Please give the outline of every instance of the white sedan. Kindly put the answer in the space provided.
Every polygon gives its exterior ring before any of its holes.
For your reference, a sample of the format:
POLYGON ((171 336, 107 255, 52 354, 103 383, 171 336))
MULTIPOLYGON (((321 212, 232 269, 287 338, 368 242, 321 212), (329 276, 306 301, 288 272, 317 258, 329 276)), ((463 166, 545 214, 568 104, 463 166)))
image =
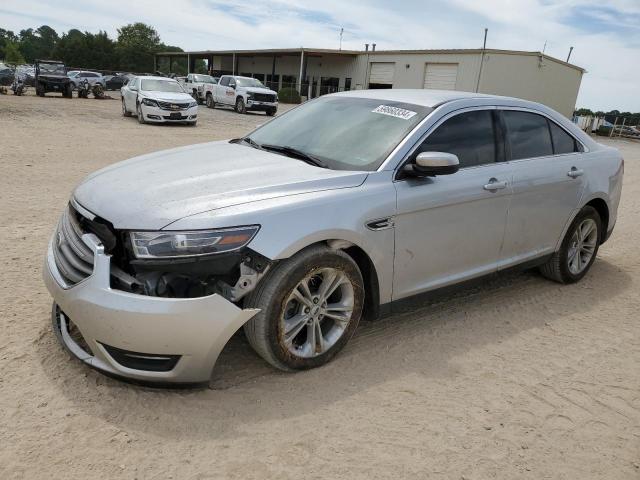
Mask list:
POLYGON ((124 116, 130 116, 135 113, 140 123, 185 123, 191 125, 197 125, 197 103, 176 80, 164 77, 144 76, 135 76, 127 84, 121 88, 122 100, 122 111, 124 116))

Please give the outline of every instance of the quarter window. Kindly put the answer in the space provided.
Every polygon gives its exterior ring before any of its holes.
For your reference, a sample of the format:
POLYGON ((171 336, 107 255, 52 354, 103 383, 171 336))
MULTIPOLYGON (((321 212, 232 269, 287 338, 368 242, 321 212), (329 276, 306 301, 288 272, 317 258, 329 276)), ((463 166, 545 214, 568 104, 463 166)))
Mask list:
POLYGON ((579 151, 577 141, 572 136, 552 121, 549 121, 553 145, 554 154, 556 155, 577 152, 579 151))
POLYGON ((462 113, 447 120, 432 133, 427 138, 419 148, 417 153, 431 151, 444 152, 457 155, 460 163, 461 168, 486 164, 496 162, 496 137, 493 116, 491 110, 480 110, 462 113))
POLYGON ((219 84, 223 86, 228 86, 229 84, 230 77, 226 76, 220 80, 219 84))
POLYGON ((527 112, 507 110, 503 112, 503 117, 506 125, 508 141, 511 151, 511 159, 514 160, 553 155, 553 149, 549 127, 546 118, 540 115, 527 112))

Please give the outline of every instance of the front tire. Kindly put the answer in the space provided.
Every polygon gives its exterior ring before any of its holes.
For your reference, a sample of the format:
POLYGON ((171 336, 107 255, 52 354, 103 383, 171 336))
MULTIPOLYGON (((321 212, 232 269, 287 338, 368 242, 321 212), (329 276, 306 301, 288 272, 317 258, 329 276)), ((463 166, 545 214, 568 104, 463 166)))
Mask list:
POLYGON ((244 114, 246 113, 246 107, 244 101, 241 97, 238 97, 235 104, 235 110, 237 113, 244 114))
POLYGON ((276 114, 277 110, 278 109, 273 108, 271 109, 266 110, 266 115, 269 116, 274 116, 276 114))
POLYGON ((540 272, 547 278, 563 284, 575 283, 584 277, 594 262, 602 239, 602 222, 599 214, 593 207, 585 206, 578 214, 570 225, 559 249, 548 262, 540 267, 540 272))
POLYGON ((136 109, 137 117, 138 121, 140 124, 144 124, 146 123, 142 110, 141 106, 138 102, 136 109))
POLYGON ((287 371, 315 368, 328 362, 345 346, 355 331, 362 315, 364 296, 364 285, 360 270, 351 257, 342 251, 334 251, 325 246, 312 246, 281 262, 267 274, 245 300, 243 308, 257 308, 261 311, 244 325, 244 330, 249 343, 260 356, 276 368, 287 371))

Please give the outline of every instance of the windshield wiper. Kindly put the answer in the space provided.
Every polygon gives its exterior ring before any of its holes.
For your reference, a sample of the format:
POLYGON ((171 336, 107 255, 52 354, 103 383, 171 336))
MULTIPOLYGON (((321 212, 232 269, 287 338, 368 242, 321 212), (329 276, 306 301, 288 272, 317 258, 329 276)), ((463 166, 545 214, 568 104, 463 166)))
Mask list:
POLYGON ((242 143, 246 143, 252 147, 258 149, 262 149, 262 146, 249 137, 243 137, 239 138, 235 138, 229 141, 229 143, 238 144, 242 143))
POLYGON ((304 161, 309 164, 322 168, 328 168, 327 164, 318 158, 305 152, 290 146, 284 146, 267 144, 263 144, 259 147, 266 150, 284 154, 292 158, 296 158, 304 161))

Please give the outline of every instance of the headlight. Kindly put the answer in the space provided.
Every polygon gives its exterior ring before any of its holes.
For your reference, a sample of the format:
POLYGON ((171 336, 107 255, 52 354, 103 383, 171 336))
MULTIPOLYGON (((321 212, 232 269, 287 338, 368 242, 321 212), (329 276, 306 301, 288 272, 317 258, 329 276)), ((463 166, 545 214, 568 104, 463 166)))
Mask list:
POLYGON ((197 106, 197 102, 195 101, 193 101, 189 103, 189 107, 187 108, 191 108, 197 106))
POLYGON ((145 98, 142 99, 142 104, 149 106, 157 107, 158 105, 156 101, 151 99, 145 98))
POLYGON ((248 244, 259 230, 259 225, 253 225, 224 229, 201 231, 178 231, 156 232, 130 232, 130 238, 134 253, 137 258, 155 259, 200 256, 221 253, 236 250, 248 244))
POLYGON ((247 97, 248 99, 252 99, 254 95, 254 93, 252 92, 247 92, 247 97))

